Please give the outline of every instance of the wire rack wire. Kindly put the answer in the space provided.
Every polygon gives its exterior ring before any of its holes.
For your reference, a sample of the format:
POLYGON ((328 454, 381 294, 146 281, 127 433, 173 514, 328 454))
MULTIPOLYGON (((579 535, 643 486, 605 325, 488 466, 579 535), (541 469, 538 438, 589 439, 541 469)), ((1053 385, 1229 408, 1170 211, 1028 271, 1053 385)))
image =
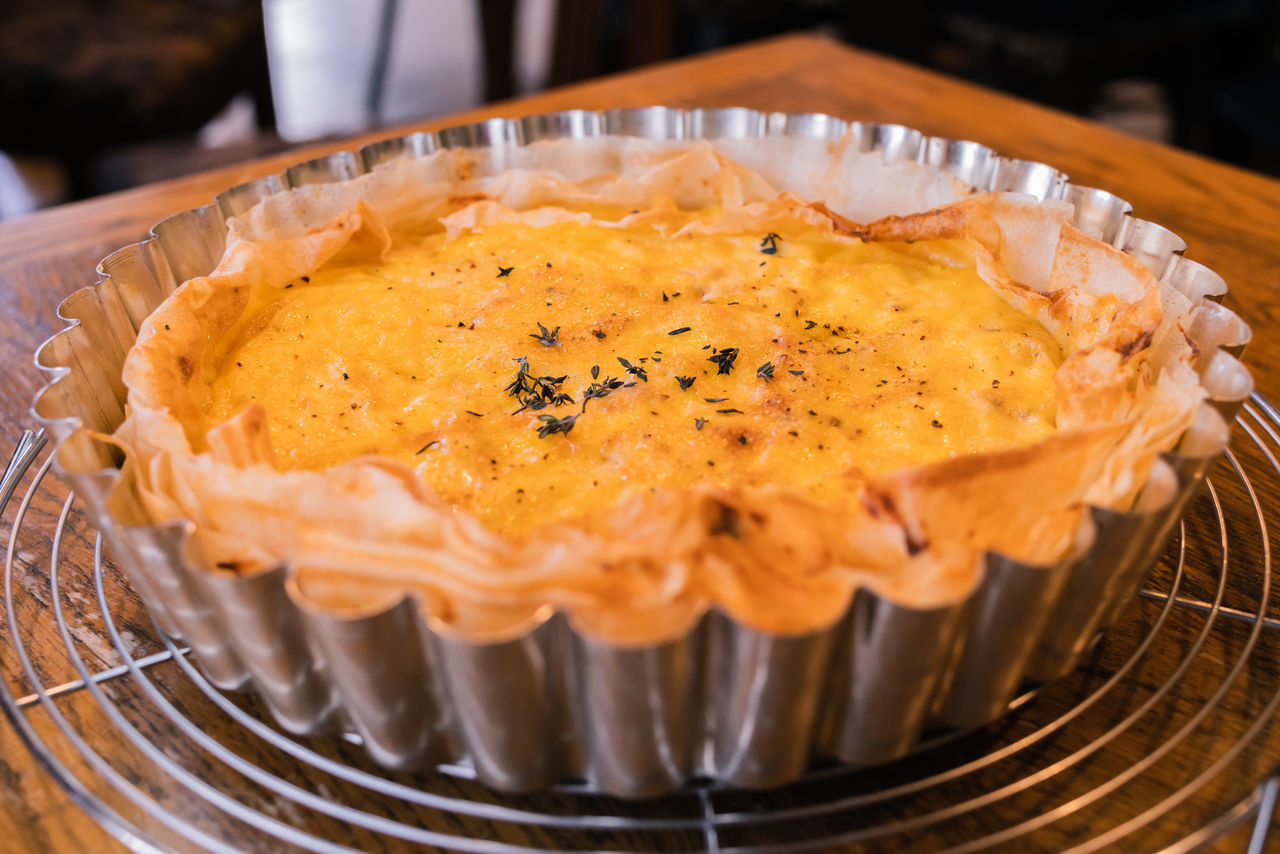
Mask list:
POLYGON ((398 775, 373 766, 350 733, 307 739, 285 734, 253 696, 221 692, 206 679, 184 645, 156 627, 103 550, 100 538, 55 478, 39 437, 25 438, 0 490, 0 531, 8 531, 4 570, 4 636, 0 651, 0 706, 34 758, 81 807, 131 850, 290 851, 419 850, 425 847, 476 852, 547 850, 687 851, 906 850, 1189 850, 1229 838, 1258 853, 1278 836, 1272 829, 1280 754, 1280 617, 1271 577, 1271 535, 1277 512, 1258 497, 1260 483, 1280 490, 1280 413, 1256 395, 1238 417, 1234 445, 1137 600, 1095 643, 1076 674, 1022 694, 999 721, 973 732, 935 734, 907 759, 875 768, 815 767, 796 784, 763 793, 698 784, 667 798, 637 802, 617 801, 573 784, 533 796, 498 795, 477 782, 466 765, 398 775), (74 539, 93 558, 79 562, 63 557, 74 539))

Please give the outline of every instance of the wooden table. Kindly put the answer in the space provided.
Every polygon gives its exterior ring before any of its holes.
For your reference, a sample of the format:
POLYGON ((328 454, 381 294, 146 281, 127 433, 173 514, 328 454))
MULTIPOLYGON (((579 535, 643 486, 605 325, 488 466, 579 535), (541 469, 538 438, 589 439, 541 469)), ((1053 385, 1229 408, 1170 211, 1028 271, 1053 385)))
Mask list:
MULTIPOLYGON (((1075 182, 1105 189, 1131 201, 1137 214, 1172 228, 1187 241, 1186 254, 1222 274, 1232 289, 1226 302, 1252 324, 1256 335, 1247 355, 1262 394, 1280 400, 1280 345, 1272 338, 1280 279, 1280 182, 1173 149, 1129 137, 1079 119, 816 38, 792 36, 655 67, 423 123, 413 129, 434 129, 491 116, 515 116, 571 108, 601 109, 658 104, 685 106, 746 106, 769 111, 824 112, 847 118, 901 123, 932 134, 977 140, 1011 156, 1048 162, 1067 172, 1075 182)), ((62 297, 94 280, 94 264, 111 250, 141 238, 158 218, 206 203, 225 188, 353 142, 314 145, 277 157, 67 205, 0 225, 0 355, 9 367, 0 377, 0 448, 11 445, 32 421, 27 408, 43 380, 31 366, 31 353, 62 325, 55 312, 62 297)), ((100 850, 109 838, 38 766, 8 725, 0 725, 0 844, 4 850, 100 850)), ((1199 827, 1265 777, 1280 760, 1280 737, 1269 724, 1249 748, 1248 758, 1212 784, 1215 797, 1128 841, 1154 846, 1199 827)), ((74 565, 92 566, 91 538, 73 517, 61 559, 74 565)), ((51 525, 66 493, 51 482, 39 490, 32 504, 33 523, 51 525)), ((149 631, 136 602, 110 575, 107 589, 140 637, 149 631)), ((1255 716, 1257 700, 1244 693, 1234 719, 1216 725, 1217 737, 1227 737, 1255 716)), ((1022 814, 1055 806, 1049 798, 1031 806, 1023 799, 986 815, 1008 823, 1022 814)), ((1256 535, 1233 558, 1256 570, 1262 559, 1256 535)), ((18 616, 36 623, 52 604, 36 594, 18 616)), ((1275 477, 1262 477, 1257 483, 1263 502, 1280 500, 1275 477)), ((522 834, 481 823, 474 832, 521 842, 522 834)), ((35 572, 47 556, 48 545, 18 557, 35 572)), ((106 668, 117 662, 91 643, 81 653, 106 668)), ((144 827, 172 845, 179 838, 151 819, 144 827)), ((923 833, 908 840, 931 849, 947 839, 923 833)), ((1256 670, 1254 682, 1264 681, 1280 669, 1273 660, 1256 670)), ((48 625, 30 629, 47 643, 61 644, 48 625)), ((1037 836, 1040 845, 1064 846, 1072 836, 1037 836)), ((31 714, 41 732, 52 739, 52 729, 37 710, 31 714)), ((1247 826, 1222 843, 1228 850, 1243 841, 1247 826)), ((1259 455, 1245 451, 1245 464, 1265 465, 1259 455)), ((5 661, 5 679, 17 681, 13 661, 5 661)), ((343 827, 319 824, 317 832, 343 833, 343 827)), ((93 601, 63 603, 93 611, 93 601)), ((12 513, 0 522, 0 533, 7 535, 12 513)), ((1117 809, 1127 796, 1122 790, 1113 799, 1117 809)), ((736 842, 759 839, 749 831, 736 842)), ((1106 768, 1091 772, 1105 779, 1106 768)))

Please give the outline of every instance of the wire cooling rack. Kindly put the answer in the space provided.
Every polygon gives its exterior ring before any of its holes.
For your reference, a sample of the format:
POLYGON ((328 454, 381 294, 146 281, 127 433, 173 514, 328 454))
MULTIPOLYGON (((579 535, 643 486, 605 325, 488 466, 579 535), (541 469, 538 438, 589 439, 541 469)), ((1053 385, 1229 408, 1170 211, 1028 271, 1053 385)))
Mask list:
POLYGON ((4 567, 4 644, 0 644, 0 706, 35 759, 81 807, 132 850, 292 851, 419 850, 425 847, 478 852, 545 850, 687 851, 904 850, 1191 850, 1216 843, 1260 853, 1280 834, 1272 829, 1280 754, 1280 614, 1271 580, 1271 532, 1280 519, 1258 496, 1260 484, 1280 490, 1280 413, 1256 395, 1238 415, 1234 443, 1137 600, 1094 644, 1077 673, 1021 695, 999 721, 973 732, 936 734, 908 758, 875 768, 816 767, 795 784, 763 793, 695 784, 671 797, 639 802, 618 801, 570 784, 535 796, 498 795, 477 782, 465 765, 401 775, 371 765, 351 733, 306 739, 285 734, 253 696, 222 692, 206 680, 184 646, 157 628, 102 549, 100 538, 54 477, 40 437, 26 436, 0 488, 0 529, 9 536, 4 567), (74 539, 94 558, 78 562, 62 556, 74 539))

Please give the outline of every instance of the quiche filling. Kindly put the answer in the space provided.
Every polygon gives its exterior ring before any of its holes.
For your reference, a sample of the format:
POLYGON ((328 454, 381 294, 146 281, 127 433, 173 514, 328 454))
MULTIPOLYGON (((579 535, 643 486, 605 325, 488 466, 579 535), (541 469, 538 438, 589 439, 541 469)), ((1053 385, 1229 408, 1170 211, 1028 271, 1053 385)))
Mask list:
POLYGON ((447 150, 392 161, 353 181, 303 186, 271 196, 228 222, 227 247, 211 273, 185 281, 145 321, 122 370, 130 411, 112 439, 126 455, 120 485, 109 499, 129 524, 190 520, 190 560, 209 571, 250 575, 286 566, 290 596, 329 613, 374 614, 409 593, 431 619, 466 638, 513 638, 555 611, 608 643, 644 644, 683 636, 710 607, 755 630, 788 635, 830 627, 862 588, 914 608, 958 602, 981 580, 988 553, 1043 566, 1084 545, 1090 506, 1129 508, 1159 452, 1174 446, 1204 398, 1187 337, 1191 311, 1138 261, 1072 227, 1070 203, 1005 193, 977 194, 947 176, 923 186, 916 162, 891 165, 836 145, 828 168, 791 158, 757 173, 702 142, 688 147, 607 139, 538 143, 504 155, 447 150))
POLYGON ((719 231, 704 227, 718 211, 687 212, 669 206, 644 212, 595 209, 592 218, 538 225, 497 222, 449 235, 439 223, 396 240, 378 263, 337 258, 289 284, 255 287, 243 319, 223 335, 213 353, 212 375, 198 403, 215 424, 256 405, 264 408, 277 469, 318 471, 368 454, 394 458, 412 468, 440 498, 502 534, 521 535, 648 491, 681 490, 705 483, 730 489, 785 485, 821 501, 845 500, 869 477, 954 457, 1031 445, 1055 431, 1055 375, 1064 359, 1062 348, 1038 321, 1006 303, 977 273, 966 241, 866 242, 789 217, 760 229, 719 231))

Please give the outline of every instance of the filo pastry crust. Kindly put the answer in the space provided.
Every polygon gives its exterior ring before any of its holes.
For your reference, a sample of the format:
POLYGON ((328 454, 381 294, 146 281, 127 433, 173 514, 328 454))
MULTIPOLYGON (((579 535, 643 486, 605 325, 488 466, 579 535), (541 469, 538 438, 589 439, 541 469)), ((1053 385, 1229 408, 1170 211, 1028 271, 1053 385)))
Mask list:
MULTIPOLYGON (((512 637, 548 609, 564 609, 579 629, 613 642, 641 644, 678 636, 710 606, 757 630, 788 634, 818 630, 840 617, 859 586, 912 606, 929 607, 960 600, 981 578, 983 553, 994 550, 1031 563, 1053 561, 1073 549, 1086 504, 1127 508, 1144 482, 1155 455, 1173 446, 1204 395, 1190 364, 1193 350, 1184 333, 1192 307, 1131 258, 1071 227, 1069 205, 1011 194, 975 195, 928 211, 857 223, 840 212, 858 209, 856 188, 842 187, 820 204, 784 194, 764 177, 726 158, 711 145, 643 145, 594 143, 584 158, 565 142, 526 147, 506 170, 484 175, 472 154, 447 151, 390 165, 349 183, 302 188, 273 197, 230 224, 227 252, 213 273, 184 283, 144 324, 124 370, 130 413, 114 438, 128 458, 109 509, 127 524, 192 519, 191 557, 209 572, 253 573, 286 563, 297 594, 315 607, 348 615, 378 609, 406 592, 416 595, 433 625, 470 638, 512 637), (321 471, 277 470, 264 414, 258 407, 216 424, 203 406, 220 342, 244 317, 261 289, 280 288, 333 259, 377 261, 397 238, 441 217, 454 233, 501 221, 537 226, 585 217, 579 208, 588 203, 633 206, 638 218, 657 205, 721 209, 719 218, 698 228, 759 232, 784 214, 848 240, 954 240, 966 244, 980 276, 997 294, 1048 329, 1067 355, 1057 374, 1057 431, 1032 446, 958 457, 852 483, 846 500, 822 503, 794 489, 699 487, 646 494, 515 537, 502 536, 437 498, 403 462, 367 456, 321 471)), ((952 183, 922 189, 915 179, 913 193, 963 195, 952 183)), ((857 157, 840 144, 826 151, 835 159, 857 157)))

